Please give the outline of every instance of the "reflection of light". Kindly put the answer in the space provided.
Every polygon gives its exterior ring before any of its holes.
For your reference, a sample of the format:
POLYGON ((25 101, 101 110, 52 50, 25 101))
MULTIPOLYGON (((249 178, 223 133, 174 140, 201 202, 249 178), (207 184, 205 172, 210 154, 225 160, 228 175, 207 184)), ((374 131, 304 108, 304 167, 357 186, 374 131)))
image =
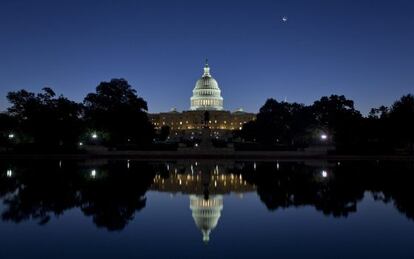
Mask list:
POLYGON ((62 166, 62 161, 60 159, 59 164, 59 168, 63 167, 62 166))
POLYGON ((325 134, 323 134, 319 137, 323 140, 326 140, 327 139, 327 135, 325 134))
POLYGON ((256 163, 255 161, 253 165, 254 169, 255 171, 256 169, 256 163))
POLYGON ((8 177, 12 177, 12 175, 13 173, 11 169, 10 169, 6 171, 6 176, 8 177))
POLYGON ((277 162, 276 167, 278 171, 280 166, 279 163, 279 162, 277 162))
POLYGON ((127 167, 129 170, 130 166, 130 160, 127 160, 127 167))
POLYGON ((10 133, 8 136, 9 139, 12 139, 16 136, 12 133, 10 133))
POLYGON ((195 163, 195 166, 198 166, 197 160, 195 163))
POLYGON ((322 170, 321 174, 323 178, 329 177, 328 176, 328 175, 327 171, 323 170, 322 170))
POLYGON ((96 176, 96 171, 94 168, 91 172, 91 174, 90 174, 92 178, 95 178, 96 176))

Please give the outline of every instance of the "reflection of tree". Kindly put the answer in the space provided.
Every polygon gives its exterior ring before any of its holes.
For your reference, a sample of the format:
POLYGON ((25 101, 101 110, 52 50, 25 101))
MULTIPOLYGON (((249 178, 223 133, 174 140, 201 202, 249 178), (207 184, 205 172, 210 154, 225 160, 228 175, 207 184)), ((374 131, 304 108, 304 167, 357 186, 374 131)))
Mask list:
POLYGON ((414 192, 410 185, 414 178, 412 165, 402 162, 384 162, 379 165, 377 162, 343 162, 339 165, 332 166, 328 169, 329 173, 323 178, 321 169, 304 165, 300 163, 282 163, 278 166, 274 163, 259 163, 255 166, 251 163, 244 166, 240 171, 248 182, 257 186, 257 191, 260 198, 269 210, 308 205, 313 206, 327 215, 332 215, 337 217, 346 216, 356 211, 358 202, 363 198, 366 191, 372 191, 376 199, 386 202, 393 200, 396 207, 410 218, 414 219, 414 206, 412 201, 414 192))
POLYGON ((257 185, 257 191, 260 198, 269 210, 276 210, 280 208, 297 207, 299 206, 310 205, 314 206, 317 210, 321 210, 324 214, 338 216, 346 216, 351 212, 356 210, 355 204, 357 200, 363 198, 363 192, 355 192, 347 187, 349 184, 345 181, 349 179, 337 179, 334 177, 324 178, 320 175, 322 170, 295 163, 282 163, 278 166, 274 163, 258 163, 255 170, 252 166, 245 166, 242 172, 249 183, 257 185))
POLYGON ((13 177, 0 177, 0 194, 9 189, 9 193, 3 195, 6 208, 2 215, 2 219, 19 222, 31 219, 37 220, 41 224, 47 223, 51 217, 61 215, 66 210, 79 206, 85 214, 92 216, 96 225, 111 230, 122 229, 133 217, 136 210, 140 210, 145 207, 145 201, 144 194, 152 182, 154 173, 152 167, 144 163, 131 163, 128 169, 124 163, 122 167, 117 163, 104 166, 98 170, 97 178, 91 178, 89 171, 81 170, 75 162, 65 162, 65 166, 60 169, 57 162, 47 161, 43 163, 32 162, 20 168, 13 177))
POLYGON ((146 204, 146 199, 144 196, 153 181, 154 174, 151 167, 146 164, 131 164, 130 170, 118 163, 115 163, 101 169, 100 173, 108 174, 102 179, 96 179, 96 181, 89 181, 84 184, 80 190, 81 196, 81 208, 85 215, 93 216, 93 221, 99 227, 104 227, 110 230, 120 230, 124 228, 130 220, 132 220, 135 212, 144 208, 146 204))
POLYGON ((4 201, 8 208, 3 212, 2 217, 5 220, 10 220, 16 222, 20 222, 31 218, 39 221, 39 224, 46 224, 50 219, 52 214, 56 216, 63 214, 64 211, 75 206, 76 202, 75 190, 70 183, 75 179, 68 179, 70 175, 65 172, 59 172, 57 163, 51 163, 48 167, 38 163, 28 163, 26 167, 17 172, 18 174, 6 180, 16 180, 15 190, 6 197, 4 201))

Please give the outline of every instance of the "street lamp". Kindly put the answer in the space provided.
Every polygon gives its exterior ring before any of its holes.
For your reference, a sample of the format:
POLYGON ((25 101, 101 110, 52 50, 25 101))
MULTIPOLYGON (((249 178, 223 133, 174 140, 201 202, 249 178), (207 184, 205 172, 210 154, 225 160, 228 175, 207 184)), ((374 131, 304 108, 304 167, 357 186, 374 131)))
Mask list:
POLYGON ((323 170, 322 170, 321 174, 323 178, 327 178, 328 176, 328 175, 327 171, 323 170))

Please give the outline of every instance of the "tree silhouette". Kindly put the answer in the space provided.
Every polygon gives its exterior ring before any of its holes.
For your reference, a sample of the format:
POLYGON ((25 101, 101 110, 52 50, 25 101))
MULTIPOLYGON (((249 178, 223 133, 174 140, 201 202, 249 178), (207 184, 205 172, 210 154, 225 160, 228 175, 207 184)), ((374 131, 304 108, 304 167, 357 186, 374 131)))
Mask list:
POLYGON ((85 111, 85 117, 90 127, 95 130, 107 133, 108 137, 108 144, 112 146, 120 145, 128 143, 132 143, 140 145, 148 145, 152 140, 154 136, 154 130, 153 126, 148 119, 147 112, 147 104, 142 98, 137 96, 136 91, 130 86, 126 80, 122 79, 113 79, 109 82, 101 82, 96 88, 96 92, 88 94, 84 99, 85 111))
POLYGON ((8 93, 7 98, 12 105, 8 110, 9 114, 17 120, 19 126, 18 131, 23 132, 21 138, 27 142, 31 142, 35 144, 37 148, 52 149, 60 148, 71 149, 75 148, 82 130, 82 122, 81 118, 82 110, 82 106, 62 96, 57 97, 52 89, 48 88, 42 88, 43 92, 36 94, 23 90, 8 93))

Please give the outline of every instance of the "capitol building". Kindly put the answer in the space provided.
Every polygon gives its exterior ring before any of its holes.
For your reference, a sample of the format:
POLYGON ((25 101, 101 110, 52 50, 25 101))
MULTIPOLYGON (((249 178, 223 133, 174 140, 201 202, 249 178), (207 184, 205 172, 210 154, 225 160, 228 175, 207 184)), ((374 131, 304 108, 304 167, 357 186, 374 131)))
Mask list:
POLYGON ((218 83, 211 74, 210 67, 206 61, 201 78, 197 80, 190 99, 190 109, 185 111, 180 112, 174 109, 168 112, 164 112, 153 114, 149 114, 149 118, 157 130, 164 126, 169 126, 173 136, 189 136, 197 134, 207 125, 213 132, 217 136, 224 136, 234 130, 240 130, 243 124, 256 118, 256 114, 245 112, 241 108, 236 111, 232 112, 224 109, 224 100, 218 83), (208 122, 205 121, 206 115, 208 111, 208 122))

